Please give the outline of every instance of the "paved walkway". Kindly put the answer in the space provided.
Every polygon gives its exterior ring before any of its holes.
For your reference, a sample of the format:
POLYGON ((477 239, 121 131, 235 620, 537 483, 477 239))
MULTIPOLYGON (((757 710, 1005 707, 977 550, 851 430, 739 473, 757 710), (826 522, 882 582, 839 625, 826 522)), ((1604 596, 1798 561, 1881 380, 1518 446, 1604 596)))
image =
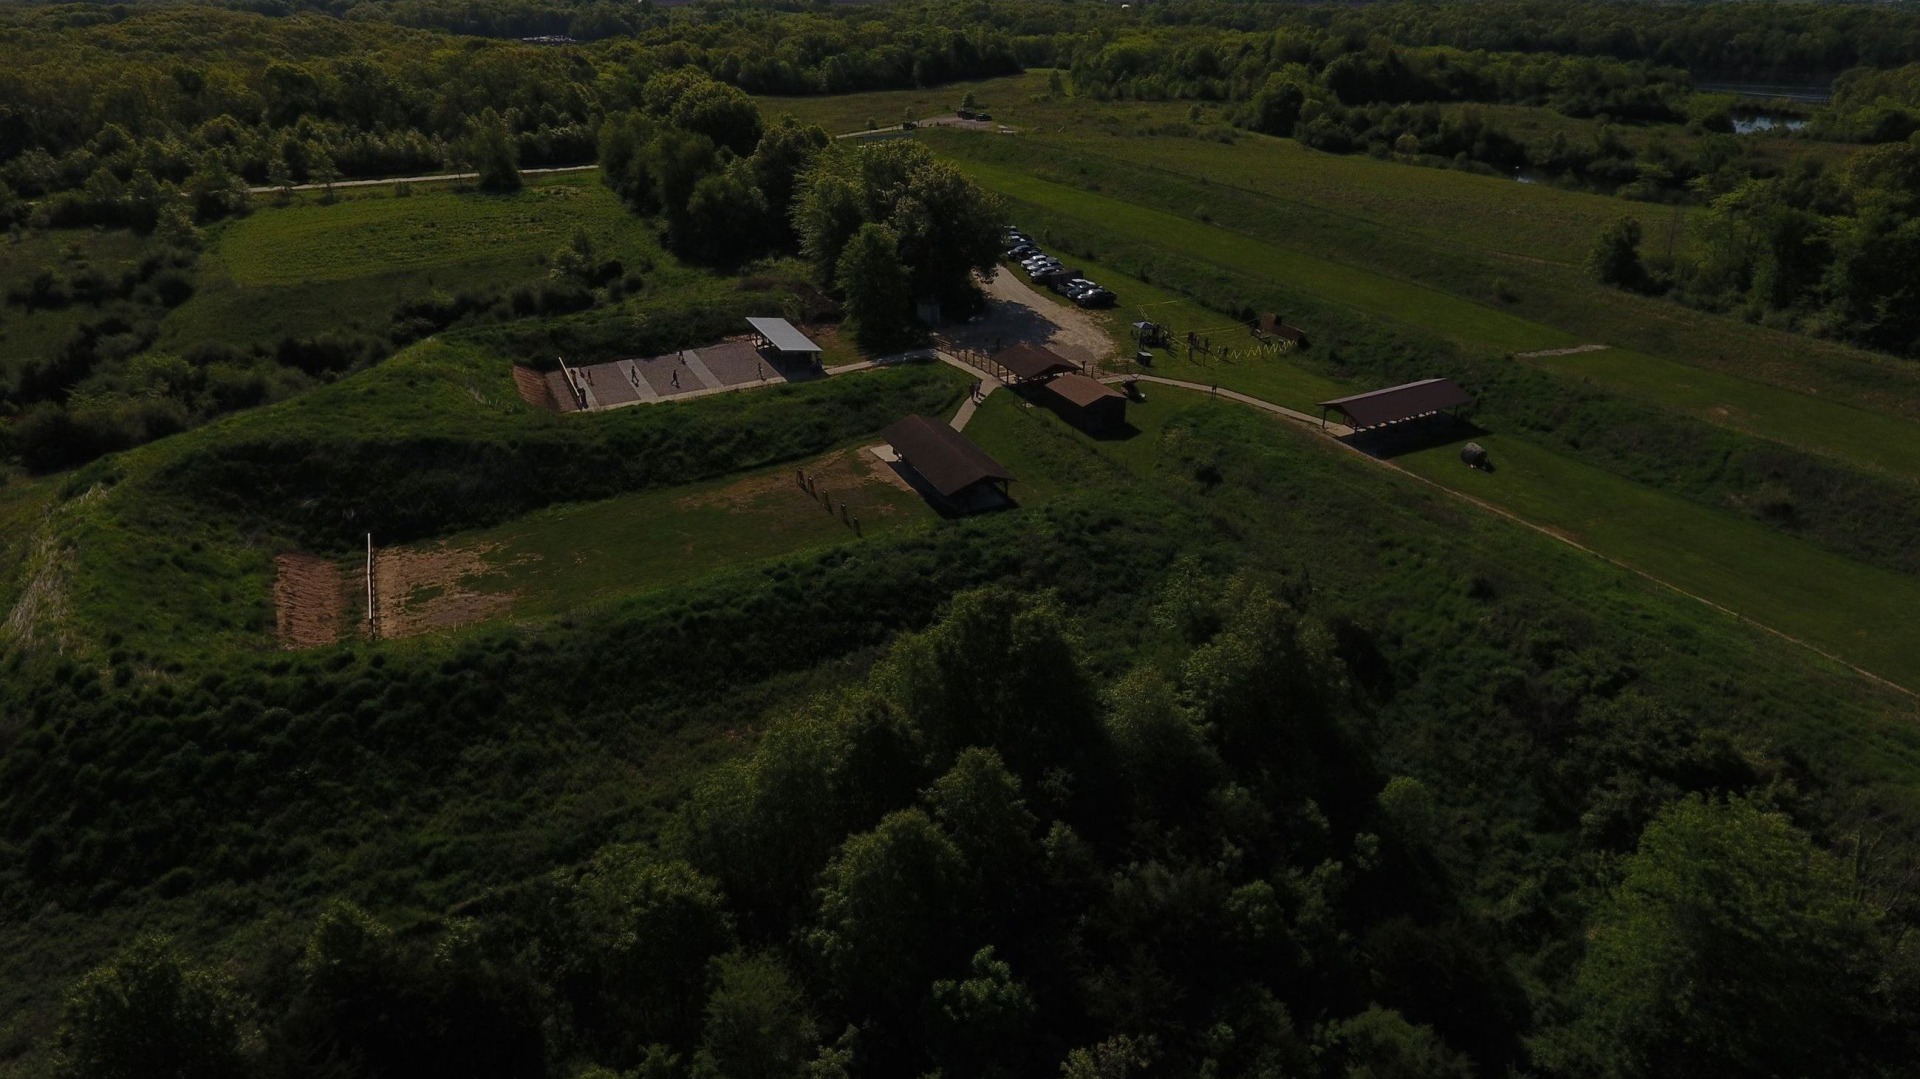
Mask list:
POLYGON ((687 349, 682 352, 683 362, 700 382, 708 389, 726 388, 724 383, 714 375, 695 349, 687 349))
POLYGON ((1206 393, 1236 401, 1311 427, 1337 439, 1354 433, 1348 426, 1325 422, 1321 418, 1241 393, 1211 385, 1144 374, 1122 374, 1102 377, 1100 381, 1107 383, 1134 381, 1147 382, 1206 393))
POLYGON ((1544 358, 1585 353, 1606 350, 1611 347, 1603 344, 1583 344, 1575 346, 1516 353, 1515 358, 1525 359, 1544 358))
MULTIPOLYGON (((477 179, 479 174, 475 171, 414 176, 336 181, 330 186, 336 189, 365 187, 404 183, 448 182, 477 179)), ((575 166, 521 169, 521 176, 529 176, 578 172, 599 169, 597 164, 575 166)), ((323 190, 329 185, 317 183, 306 183, 291 186, 288 190, 296 192, 323 190)), ((248 187, 251 194, 271 194, 283 189, 269 185, 248 187)))

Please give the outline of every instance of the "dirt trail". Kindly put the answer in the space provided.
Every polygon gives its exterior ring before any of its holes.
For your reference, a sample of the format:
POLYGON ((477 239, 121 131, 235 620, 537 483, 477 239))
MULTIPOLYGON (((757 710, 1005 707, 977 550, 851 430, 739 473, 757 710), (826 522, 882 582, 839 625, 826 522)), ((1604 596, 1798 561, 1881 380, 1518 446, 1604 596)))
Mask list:
POLYGON ((278 636, 284 647, 295 650, 333 644, 346 630, 348 581, 337 563, 311 554, 292 552, 277 556, 273 592, 278 636))

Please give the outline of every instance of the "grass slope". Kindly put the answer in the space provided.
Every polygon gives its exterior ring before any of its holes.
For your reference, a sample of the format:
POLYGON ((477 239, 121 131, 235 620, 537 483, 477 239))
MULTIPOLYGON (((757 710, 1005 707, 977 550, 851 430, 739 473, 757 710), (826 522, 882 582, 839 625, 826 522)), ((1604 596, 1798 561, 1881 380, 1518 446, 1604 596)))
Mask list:
POLYGON ((404 199, 380 188, 360 189, 329 206, 311 194, 287 207, 262 206, 251 215, 215 228, 201 260, 197 294, 162 323, 161 345, 180 349, 204 340, 237 343, 354 329, 384 334, 396 305, 436 294, 508 286, 546 276, 545 258, 584 229, 603 253, 644 272, 656 291, 706 280, 711 276, 679 265, 662 251, 643 220, 630 213, 593 173, 534 177, 521 192, 503 196, 445 187, 422 188, 404 199))

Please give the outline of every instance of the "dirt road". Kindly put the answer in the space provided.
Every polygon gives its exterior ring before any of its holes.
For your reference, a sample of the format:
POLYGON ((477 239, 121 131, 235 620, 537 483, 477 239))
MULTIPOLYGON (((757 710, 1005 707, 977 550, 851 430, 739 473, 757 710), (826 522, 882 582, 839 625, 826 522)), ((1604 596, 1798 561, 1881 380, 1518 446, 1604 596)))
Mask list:
MULTIPOLYGON (((478 179, 478 172, 461 172, 403 177, 337 181, 331 186, 335 189, 365 187, 403 183, 447 182, 478 179)), ((530 176, 588 171, 600 168, 597 164, 575 166, 522 169, 521 176, 530 176)), ((291 190, 296 192, 321 190, 328 185, 315 183, 292 185, 291 190)), ((270 185, 248 188, 251 194, 271 194, 281 189, 270 185)))
POLYGON ((1022 342, 1042 345, 1075 362, 1088 366, 1115 354, 1116 346, 1097 320, 1080 309, 1055 299, 1052 295, 1035 289, 1013 272, 1003 267, 986 286, 987 310, 980 320, 943 327, 936 336, 951 347, 993 350, 1022 342))

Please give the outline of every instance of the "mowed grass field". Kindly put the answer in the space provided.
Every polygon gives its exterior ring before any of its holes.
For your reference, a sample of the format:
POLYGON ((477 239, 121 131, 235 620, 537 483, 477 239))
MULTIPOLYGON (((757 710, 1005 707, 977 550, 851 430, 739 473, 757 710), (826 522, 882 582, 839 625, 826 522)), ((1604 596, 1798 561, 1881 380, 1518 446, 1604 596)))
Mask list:
POLYGON ((1685 592, 1718 605, 1910 689, 1920 692, 1920 617, 1920 578, 1859 564, 1750 521, 1647 488, 1515 438, 1495 433, 1473 435, 1489 452, 1496 469, 1488 474, 1464 467, 1457 451, 1464 439, 1397 458, 1394 463, 1450 489, 1497 506, 1685 592))
POLYGON ((1688 229, 1686 211, 1516 183, 1493 177, 1306 150, 1288 140, 1243 135, 1231 146, 1203 139, 1090 134, 1098 125, 1086 125, 1073 135, 1039 133, 1016 140, 982 138, 949 131, 922 135, 943 152, 967 161, 1205 222, 1276 247, 1412 282, 1589 342, 1613 345, 1789 391, 1920 421, 1920 368, 1886 356, 1683 308, 1670 302, 1605 288, 1588 279, 1579 263, 1598 228, 1622 216, 1638 216, 1649 231, 1648 250, 1685 249, 1688 229), (1243 155, 1255 166, 1234 166, 1243 155), (1338 180, 1315 179, 1322 170, 1338 180))
MULTIPOLYGON (((1514 464, 1489 478, 1459 466, 1454 444, 1407 458, 1408 469, 1572 538, 1609 558, 1902 685, 1920 686, 1920 622, 1900 615, 1920 598, 1920 580, 1864 566, 1742 517, 1653 490, 1507 435, 1498 435, 1495 459, 1512 456, 1514 464)), ((1136 241, 1248 275, 1273 274, 1292 287, 1375 316, 1441 331, 1469 345, 1513 350, 1525 334, 1552 340, 1554 331, 1445 293, 1351 267, 1318 265, 1309 257, 1202 222, 979 162, 963 161, 963 168, 1016 201, 1096 228, 1128 231, 1136 241)), ((1906 421, 1641 354, 1598 352, 1528 361, 1565 371, 1595 360, 1618 382, 1635 382, 1634 392, 1733 427, 1908 477, 1920 475, 1920 431, 1906 421)), ((1161 352, 1154 373, 1232 388, 1304 410, 1341 389, 1278 360, 1246 359, 1232 363, 1195 363, 1161 352)), ((1174 325, 1218 325, 1231 334, 1230 320, 1094 262, 1075 258, 1119 293, 1121 308, 1104 316, 1110 332, 1124 344, 1129 322, 1145 316, 1174 325)), ((1002 407, 975 420, 990 437, 1008 419, 1002 407)), ((1179 392, 1149 385, 1149 397, 1179 392)))
MULTIPOLYGON (((422 558, 469 555, 448 560, 485 569, 444 585, 501 599, 488 617, 545 617, 675 584, 764 559, 873 539, 928 525, 939 518, 932 509, 864 448, 880 441, 877 432, 853 445, 802 463, 752 471, 721 481, 650 491, 597 502, 555 506, 492 528, 412 548, 422 558), (798 486, 794 469, 805 468, 827 501, 798 486)), ((418 604, 429 604, 443 589, 433 588, 418 595, 418 604)))
MULTIPOLYGON (((1013 200, 1071 220, 1089 232, 1124 233, 1131 245, 1155 247, 1336 303, 1371 316, 1439 332, 1467 346, 1512 353, 1557 349, 1593 341, 1486 303, 1235 232, 1221 219, 1211 223, 1124 201, 1104 192, 1088 191, 1001 166, 962 159, 963 170, 1013 200)), ((1858 466, 1920 479, 1920 421, 1820 394, 1819 369, 1799 368, 1799 380, 1810 392, 1801 392, 1766 381, 1630 350, 1613 350, 1531 360, 1548 370, 1574 375, 1731 429, 1794 446, 1858 466)), ((1268 397, 1273 378, 1248 369, 1221 373, 1222 384, 1268 397)), ((1225 316, 1186 308, 1186 319, 1171 319, 1176 329, 1227 323, 1225 316)), ((1128 318, 1149 317, 1135 300, 1137 281, 1119 293, 1128 318)), ((1691 312, 1677 312, 1695 319, 1703 333, 1726 321, 1691 312)), ((1108 284, 1124 281, 1128 276, 1107 266, 1108 284)), ((1801 349, 1807 342, 1781 334, 1783 343, 1801 349)), ((1269 397, 1297 408, 1303 400, 1269 397)), ((1385 164, 1402 172, 1435 171, 1385 164)))
POLYGON ((262 199, 254 214, 213 229, 201 262, 196 295, 162 323, 162 346, 181 347, 203 339, 236 343, 351 329, 384 334, 395 306, 405 301, 467 290, 507 287, 546 276, 546 258, 584 229, 602 252, 643 273, 650 288, 667 288, 707 276, 682 266, 664 252, 644 221, 627 210, 593 172, 531 177, 526 189, 507 196, 454 187, 422 187, 404 198, 385 188, 360 189, 328 206, 313 192, 284 208, 262 199))

